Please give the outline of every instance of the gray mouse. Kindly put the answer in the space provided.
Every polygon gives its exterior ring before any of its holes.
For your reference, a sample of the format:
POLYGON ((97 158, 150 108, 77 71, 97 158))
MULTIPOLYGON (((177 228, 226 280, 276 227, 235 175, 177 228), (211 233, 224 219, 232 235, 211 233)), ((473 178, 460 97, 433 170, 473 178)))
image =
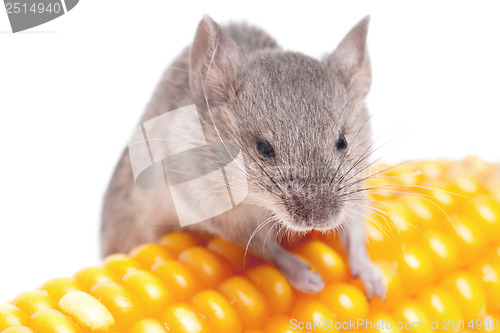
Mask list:
MULTIPOLYGON (((277 238, 286 234, 304 234, 314 229, 322 231, 337 230, 348 255, 348 262, 351 275, 361 277, 367 297, 385 298, 387 286, 381 273, 368 257, 364 227, 364 215, 369 204, 362 182, 372 147, 370 120, 364 101, 371 84, 371 71, 366 42, 369 17, 364 18, 350 31, 333 52, 319 61, 300 53, 282 50, 272 38, 262 30, 246 24, 230 24, 221 27, 208 16, 204 16, 197 29, 193 43, 167 68, 142 118, 141 123, 175 109, 195 104, 206 139, 212 143, 222 140, 236 143, 241 148, 248 185, 248 197, 231 210, 207 220, 182 228, 219 236, 249 249, 254 254, 271 262, 285 275, 293 287, 305 293, 317 293, 325 286, 320 274, 311 271, 308 264, 281 247, 277 238)), ((153 242, 167 232, 181 229, 172 201, 172 194, 167 190, 150 190, 139 187, 134 180, 128 149, 125 149, 111 179, 103 204, 101 236, 103 257, 118 252, 123 253, 142 243, 153 242)), ((165 126, 164 130, 175 134, 179 141, 189 140, 189 132, 178 128, 196 128, 196 121, 187 117, 165 126)))

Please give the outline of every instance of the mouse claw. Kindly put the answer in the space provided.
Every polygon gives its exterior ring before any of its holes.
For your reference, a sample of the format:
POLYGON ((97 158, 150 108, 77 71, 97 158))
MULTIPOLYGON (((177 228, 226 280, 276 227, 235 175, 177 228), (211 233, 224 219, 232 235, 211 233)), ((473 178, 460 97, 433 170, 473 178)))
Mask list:
POLYGON ((355 262, 350 262, 350 269, 352 277, 359 277, 363 283, 365 289, 365 293, 368 299, 375 297, 377 297, 383 301, 385 301, 385 297, 388 289, 387 284, 379 268, 369 260, 358 260, 355 262))
POLYGON ((305 293, 312 294, 316 294, 324 288, 325 284, 324 280, 319 273, 310 271, 305 271, 299 272, 298 276, 295 280, 290 280, 290 282, 294 288, 305 293))
POLYGON ((310 294, 316 294, 324 288, 325 282, 319 273, 311 271, 311 266, 301 259, 295 256, 290 254, 286 260, 281 259, 281 262, 277 263, 278 268, 282 271, 292 286, 299 291, 310 294))

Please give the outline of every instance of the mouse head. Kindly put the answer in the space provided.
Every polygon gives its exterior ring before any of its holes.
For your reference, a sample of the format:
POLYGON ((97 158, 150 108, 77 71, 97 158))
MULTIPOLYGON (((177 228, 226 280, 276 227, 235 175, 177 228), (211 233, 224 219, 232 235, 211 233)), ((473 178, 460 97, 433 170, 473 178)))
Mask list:
POLYGON ((222 28, 206 15, 199 25, 190 55, 190 86, 204 122, 204 130, 208 140, 233 142, 241 148, 249 187, 249 200, 270 210, 289 230, 304 231, 314 229, 328 230, 345 227, 354 205, 364 200, 362 179, 371 150, 371 136, 369 118, 363 101, 370 88, 371 73, 366 44, 368 17, 359 22, 347 35, 333 52, 320 61, 299 53, 283 51, 263 37, 261 50, 248 50, 248 43, 248 38, 230 38, 231 30, 222 28))

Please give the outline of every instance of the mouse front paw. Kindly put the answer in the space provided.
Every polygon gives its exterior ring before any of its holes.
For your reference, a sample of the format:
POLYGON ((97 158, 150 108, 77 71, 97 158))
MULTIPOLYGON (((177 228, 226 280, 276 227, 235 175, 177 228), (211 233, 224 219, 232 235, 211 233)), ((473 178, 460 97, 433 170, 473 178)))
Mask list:
POLYGON ((385 300, 385 296, 387 292, 387 284, 381 272, 377 266, 369 259, 363 260, 357 260, 349 261, 349 266, 352 277, 359 277, 363 283, 365 290, 366 296, 370 299, 376 296, 380 298, 381 300, 385 300))
POLYGON ((325 282, 319 273, 311 271, 311 266, 301 259, 291 254, 282 258, 275 263, 276 265, 283 273, 294 288, 304 293, 313 294, 317 293, 323 289, 325 285, 325 282))

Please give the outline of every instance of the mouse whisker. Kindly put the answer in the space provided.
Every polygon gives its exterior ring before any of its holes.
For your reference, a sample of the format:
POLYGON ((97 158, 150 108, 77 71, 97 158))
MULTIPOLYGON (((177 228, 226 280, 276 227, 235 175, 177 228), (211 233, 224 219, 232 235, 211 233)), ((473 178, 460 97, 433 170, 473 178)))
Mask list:
MULTIPOLYGON (((388 167, 381 170, 375 172, 367 176, 345 185, 338 190, 346 189, 351 186, 366 180, 369 179, 385 179, 398 180, 402 178, 399 176, 388 176, 384 175, 379 177, 374 177, 376 176, 398 168, 398 170, 408 170, 418 168, 418 169, 427 167, 428 166, 434 166, 438 164, 428 164, 417 166, 411 164, 404 168, 399 168, 400 166, 411 163, 417 162, 423 159, 414 159, 404 162, 400 163, 394 166, 388 167)), ((447 192, 447 191, 440 189, 436 188, 424 187, 420 187, 423 188, 443 192, 447 192)), ((449 192, 451 194, 460 195, 459 193, 449 192)), ((397 186, 412 186, 412 185, 394 185, 397 186)), ((415 187, 419 187, 416 184, 415 187)))
POLYGON ((164 79, 169 83, 173 84, 191 94, 191 90, 190 88, 183 85, 182 84, 182 83, 177 82, 172 79, 168 78, 170 77, 165 76, 164 79))
MULTIPOLYGON (((403 254, 405 253, 405 245, 403 241, 399 238, 394 235, 388 228, 391 228, 386 219, 384 218, 385 222, 386 220, 387 227, 385 227, 378 221, 377 220, 367 216, 365 216, 365 217, 381 230, 384 235, 394 243, 395 242, 403 254)), ((366 240, 368 242, 372 241, 365 234, 366 240)), ((352 211, 350 212, 354 212, 356 211, 352 211)))
MULTIPOLYGON (((131 145, 143 143, 155 141, 165 141, 184 144, 188 143, 190 142, 181 141, 170 139, 158 138, 160 139, 151 139, 139 141, 135 142, 131 145)), ((243 172, 249 178, 255 181, 255 183, 259 186, 264 189, 267 189, 257 181, 257 177, 250 175, 240 164, 236 164, 239 170, 243 172)), ((207 152, 211 152, 211 150, 210 149, 193 145, 193 148, 197 148, 207 152)), ((189 174, 187 173, 172 169, 169 169, 169 171, 180 172, 178 173, 189 174)), ((230 166, 226 166, 226 168, 234 166, 232 165, 230 166)))
POLYGON ((338 116, 339 119, 341 119, 343 113, 347 108, 353 100, 355 96, 353 95, 347 102, 341 110, 341 111, 338 116))
POLYGON ((186 73, 190 73, 188 72, 190 71, 184 68, 174 66, 170 65, 168 68, 168 70, 172 69, 173 70, 181 71, 186 73))
POLYGON ((422 189, 433 190, 452 195, 459 196, 463 198, 466 198, 470 200, 469 196, 462 194, 442 189, 425 186, 413 184, 385 184, 387 185, 382 185, 367 187, 354 191, 348 193, 342 194, 342 196, 351 194, 361 192, 366 190, 368 194, 369 193, 401 193, 417 195, 433 198, 431 194, 420 193, 416 192, 389 192, 391 191, 383 192, 380 191, 376 192, 369 192, 367 191, 375 189, 396 188, 405 187, 422 189))
POLYGON ((246 259, 249 247, 253 238, 258 232, 268 224, 274 221, 277 218, 274 214, 259 224, 254 230, 250 236, 245 247, 243 267, 246 267, 246 259))
MULTIPOLYGON (((378 208, 368 205, 366 205, 358 203, 352 203, 352 202, 348 205, 353 206, 362 207, 370 210, 376 215, 383 219, 388 228, 390 228, 389 222, 387 221, 386 217, 387 215, 391 215, 390 213, 378 208)), ((390 233, 390 236, 395 239, 394 235, 390 229, 386 229, 380 222, 366 215, 365 217, 385 230, 384 231, 384 232, 388 237, 390 233)))
POLYGON ((285 225, 281 223, 277 231, 277 239, 280 243, 282 241, 284 237, 286 232, 287 232, 286 229, 287 229, 285 225))
MULTIPOLYGON (((274 180, 262 167, 259 162, 253 156, 245 147, 241 142, 239 138, 233 138, 238 147, 246 152, 248 156, 250 156, 268 177, 283 194, 285 194, 281 188, 274 180)), ((283 196, 266 186, 261 184, 257 177, 250 174, 243 165, 236 163, 240 170, 246 174, 249 179, 253 180, 256 185, 260 187, 264 190, 271 191, 275 195, 283 199, 283 196)), ((212 123, 222 143, 222 137, 215 124, 215 122, 209 107, 208 100, 206 100, 207 106, 211 116, 212 123)), ((224 144, 224 146, 227 151, 227 148, 224 144)), ((229 154, 233 157, 228 151, 229 154)))
MULTIPOLYGON (((227 192, 225 191, 197 191, 189 193, 186 194, 194 196, 190 199, 195 200, 198 198, 197 197, 193 195, 197 194, 208 193, 212 194, 217 193, 227 194, 227 192)), ((261 207, 269 210, 268 206, 262 205, 261 204, 244 201, 241 204, 257 206, 257 207, 261 207)), ((219 196, 215 195, 210 195, 210 198, 223 199, 227 199, 227 196, 223 195, 219 196)), ((197 199, 200 199, 200 201, 202 197, 201 196, 197 199)), ((204 199, 207 196, 203 196, 204 199)))
POLYGON ((161 141, 177 143, 185 145, 188 144, 192 145, 194 149, 195 148, 202 149, 202 150, 210 152, 208 148, 196 145, 186 141, 181 141, 173 139, 159 138, 149 138, 145 140, 139 140, 132 142, 134 143, 129 143, 129 146, 133 146, 138 144, 142 144, 150 142, 161 142, 161 141))
POLYGON ((389 140, 376 148, 372 150, 373 146, 376 144, 379 139, 381 139, 384 134, 382 134, 373 141, 365 150, 351 167, 351 168, 340 177, 338 181, 339 185, 343 180, 348 181, 362 172, 367 169, 378 161, 386 155, 383 155, 359 170, 355 174, 350 177, 346 179, 347 175, 355 168, 369 157, 378 150, 380 149, 390 142, 389 140))
MULTIPOLYGON (((211 121, 215 130, 220 141, 223 145, 229 155, 236 161, 235 157, 233 156, 227 147, 221 135, 219 130, 216 125, 215 122, 212 111, 211 110, 207 95, 205 86, 204 81, 201 77, 200 81, 205 101, 209 115, 210 115, 211 121)), ((215 56, 219 46, 218 41, 215 46, 207 69, 206 78, 208 78, 215 56)), ((244 170, 244 167, 240 165, 241 169, 244 170)), ((238 162, 235 163, 239 164, 238 162)))
MULTIPOLYGON (((228 184, 224 181, 217 178, 210 177, 204 176, 204 179, 221 184, 229 186, 232 189, 241 190, 242 192, 246 191, 246 188, 236 186, 232 184, 228 184)), ((190 176, 199 176, 198 174, 190 172, 182 171, 178 169, 170 168, 166 168, 167 171, 190 176)))
MULTIPOLYGON (((384 154, 361 169, 353 175, 345 180, 345 182, 347 182, 352 179, 358 175, 362 172, 368 169, 373 166, 373 165, 384 157, 388 155, 393 149, 391 149, 391 150, 384 154)), ((388 140, 381 145, 376 148, 367 155, 364 159, 369 156, 373 154, 377 151, 402 135, 403 134, 400 134, 388 140)), ((385 135, 387 131, 383 133, 378 137, 376 138, 372 144, 373 145, 377 141, 384 135, 385 135)), ((407 162, 402 162, 401 165, 410 163, 413 161, 405 161, 407 162)), ((421 160, 419 159, 415 159, 415 161, 421 160)))
MULTIPOLYGON (((247 154, 258 166, 276 186, 281 192, 284 196, 284 192, 282 189, 274 180, 263 168, 260 164, 260 161, 257 160, 253 155, 253 154, 248 151, 244 146, 239 139, 237 139, 238 143, 242 150, 244 150, 247 154)), ((283 196, 273 191, 271 192, 281 198, 283 198, 283 196)), ((257 183, 259 184, 257 178, 252 179, 257 183)), ((267 189, 263 186, 260 186, 264 189, 267 189)))
POLYGON ((366 170, 377 162, 389 153, 384 154, 366 166, 362 168, 349 178, 345 179, 346 176, 356 167, 370 156, 383 147, 389 143, 397 138, 397 136, 388 140, 381 145, 376 148, 372 150, 370 149, 386 134, 387 131, 378 136, 367 148, 349 170, 342 175, 337 183, 339 184, 343 181, 348 181, 355 177, 362 172, 366 170))
MULTIPOLYGON (((386 205, 396 212, 397 213, 399 218, 401 219, 408 225, 414 229, 422 235, 428 240, 429 240, 428 236, 419 228, 413 224, 408 221, 408 220, 404 218, 403 214, 393 206, 389 204, 386 202, 374 200, 372 201, 377 202, 386 205)), ((437 205, 427 198, 423 198, 435 205, 437 205)), ((404 194, 413 194, 410 192, 401 192, 404 194)), ((453 227, 455 228, 455 227, 453 223, 450 218, 450 222, 451 222, 453 227)), ((445 214, 449 219, 449 217, 445 212, 445 214)), ((388 214, 391 215, 391 213, 388 214)))
MULTIPOLYGON (((272 193, 283 199, 284 199, 285 192, 284 191, 282 187, 275 181, 273 177, 271 177, 267 171, 263 168, 260 162, 254 157, 252 153, 248 152, 249 151, 242 147, 244 147, 244 145, 240 144, 240 145, 247 153, 247 154, 264 173, 269 179, 278 189, 281 193, 281 194, 275 193, 277 192, 272 191, 272 193)), ((237 142, 240 143, 242 142, 237 142)))
MULTIPOLYGON (((335 172, 329 184, 330 185, 332 184, 336 177, 338 172, 349 155, 350 147, 351 149, 352 144, 348 146, 346 151, 335 172)), ((359 128, 355 134, 353 138, 353 143, 358 135, 364 127, 368 123, 371 118, 371 115, 368 115, 367 119, 365 121, 359 128)))
MULTIPOLYGON (((160 139, 150 139, 138 141, 128 145, 130 146, 143 143, 144 143, 156 141, 164 141, 183 144, 190 144, 189 142, 181 141, 170 139, 158 138, 160 139)), ((248 178, 255 179, 255 177, 253 177, 242 167, 237 162, 236 165, 240 171, 242 171, 248 178)), ((211 152, 211 150, 205 147, 195 146, 193 143, 193 148, 201 149, 202 150, 206 152, 211 152)), ((230 168, 234 165, 227 165, 226 168, 230 168)))
POLYGON ((265 253, 265 249, 267 242, 267 240, 272 233, 272 231, 276 225, 278 222, 279 224, 279 220, 274 220, 274 221, 269 229, 266 234, 264 238, 263 247, 263 253, 265 253))
MULTIPOLYGON (((362 178, 350 183, 348 183, 342 187, 337 190, 341 190, 346 188, 350 186, 368 179, 373 178, 373 176, 379 175, 399 167, 406 164, 406 165, 423 160, 421 159, 412 159, 414 160, 405 161, 390 167, 385 168, 382 170, 375 172, 368 176, 362 178)), ((371 163, 372 166, 375 163, 371 163)), ((415 167, 414 165, 413 168, 415 167)))
MULTIPOLYGON (((388 192, 383 192, 386 193, 402 194, 409 195, 413 195, 417 196, 430 203, 438 209, 446 218, 453 228, 456 233, 456 227, 453 221, 449 215, 448 215, 444 209, 431 199, 434 198, 432 195, 428 195, 426 194, 413 192, 403 191, 390 191, 388 192)), ((444 192, 451 194, 455 194, 462 197, 469 199, 472 205, 472 202, 469 197, 456 193, 445 191, 444 192)))

